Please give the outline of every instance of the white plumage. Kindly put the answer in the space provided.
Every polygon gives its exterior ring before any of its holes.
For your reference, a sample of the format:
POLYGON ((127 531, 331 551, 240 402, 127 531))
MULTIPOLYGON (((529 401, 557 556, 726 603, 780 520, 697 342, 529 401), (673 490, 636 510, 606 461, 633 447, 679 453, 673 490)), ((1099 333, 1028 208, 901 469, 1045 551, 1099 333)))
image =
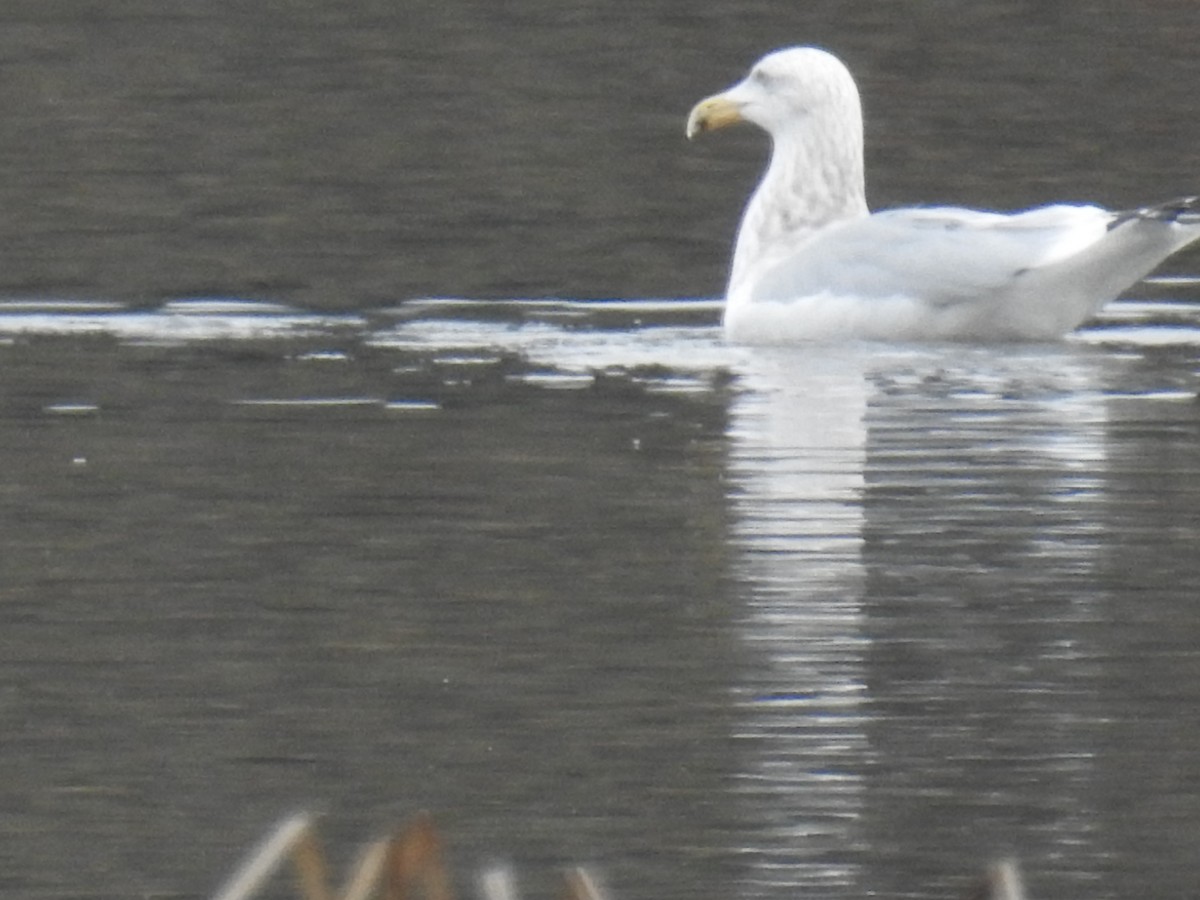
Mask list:
POLYGON ((793 48, 769 54, 737 85, 696 105, 687 122, 688 137, 744 120, 760 126, 772 137, 773 149, 768 169, 746 207, 738 234, 727 291, 724 322, 727 335, 736 341, 782 343, 809 340, 866 339, 893 340, 1042 340, 1062 337, 1152 270, 1168 256, 1200 237, 1200 201, 1193 197, 1128 212, 1112 212, 1093 206, 1055 205, 1009 214, 946 207, 897 209, 871 214, 865 201, 862 114, 857 88, 848 70, 835 56, 815 48, 793 48))

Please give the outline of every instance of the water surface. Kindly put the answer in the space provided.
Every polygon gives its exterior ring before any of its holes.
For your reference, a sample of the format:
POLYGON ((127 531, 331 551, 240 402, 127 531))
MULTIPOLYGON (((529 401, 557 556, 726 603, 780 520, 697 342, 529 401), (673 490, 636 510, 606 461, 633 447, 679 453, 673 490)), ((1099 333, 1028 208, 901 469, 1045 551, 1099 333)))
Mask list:
MULTIPOLYGON (((949 203, 1008 209, 1067 199, 1123 208, 1196 192, 1196 5, 895 2, 722 3, 448 0, 162 4, 153 0, 9 0, 0 12, 0 547, 0 885, 12 897, 206 897, 269 823, 300 806, 325 809, 331 855, 344 861, 368 835, 425 807, 436 812, 462 877, 496 855, 516 862, 529 896, 549 896, 555 866, 594 862, 618 899, 955 897, 983 860, 1010 853, 1024 860, 1034 897, 1082 898, 1193 894, 1200 811, 1196 744, 1197 289, 1193 280, 1140 286, 1079 338, 1032 347, 852 347, 754 351, 721 342, 715 302, 557 298, 711 297, 721 292, 737 217, 765 158, 763 137, 745 129, 689 145, 682 134, 687 109, 782 44, 819 43, 845 57, 863 89, 872 205, 949 203)), ((1167 267, 1188 277, 1199 268, 1194 250, 1167 267)))
POLYGON ((997 855, 1019 855, 1037 896, 1132 896, 1150 882, 1166 895, 1187 893, 1200 808, 1193 707, 1196 703, 1197 371, 1200 320, 1186 284, 1153 286, 1160 299, 1122 305, 1078 339, 1046 346, 859 346, 753 349, 723 344, 713 303, 418 303, 379 313, 325 316, 232 301, 170 304, 159 310, 25 304, 0 310, 6 569, 3 610, 6 884, 20 896, 204 896, 275 817, 303 805, 325 808, 333 856, 342 860, 373 830, 423 807, 437 811, 462 872, 497 856, 516 861, 530 890, 547 889, 557 865, 594 862, 619 897, 954 896, 979 864, 997 855))

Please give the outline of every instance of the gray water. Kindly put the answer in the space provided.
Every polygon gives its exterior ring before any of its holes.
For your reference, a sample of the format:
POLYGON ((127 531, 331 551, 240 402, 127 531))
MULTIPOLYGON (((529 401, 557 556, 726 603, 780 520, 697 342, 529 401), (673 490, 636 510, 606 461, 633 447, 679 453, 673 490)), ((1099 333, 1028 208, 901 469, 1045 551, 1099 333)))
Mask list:
POLYGON ((815 41, 841 52, 863 82, 874 203, 950 202, 1009 207, 1061 199, 1130 205, 1196 190, 1196 14, 1193 4, 642 4, 636 11, 589 3, 159 3, 38 0, 0 11, 0 372, 0 763, 0 888, 19 897, 206 897, 270 823, 298 808, 321 809, 331 857, 341 865, 367 837, 425 807, 441 822, 462 889, 489 859, 512 860, 530 896, 550 896, 559 866, 593 863, 617 899, 955 897, 987 859, 1019 857, 1036 898, 1192 896, 1200 834, 1198 546, 1200 296, 1193 253, 1071 340, 1048 346, 856 346, 759 351, 723 343, 714 301, 720 290, 737 213, 763 159, 760 137, 730 132, 690 147, 681 139, 685 111, 779 44, 815 41))
POLYGON ((567 862, 594 863, 619 897, 953 896, 986 859, 1018 855, 1042 897, 1136 896, 1150 882, 1170 897, 1190 891, 1199 816, 1197 633, 1200 305, 1166 300, 1118 304, 1104 322, 1063 345, 988 348, 859 346, 769 350, 725 346, 710 303, 413 303, 367 316, 317 316, 250 304, 192 303, 148 313, 89 307, 0 310, 6 385, 3 421, 6 584, 3 595, 4 867, 9 891, 25 896, 203 896, 270 822, 292 808, 322 808, 336 860, 372 833, 425 807, 437 812, 462 873, 497 857, 514 861, 536 892, 567 862))

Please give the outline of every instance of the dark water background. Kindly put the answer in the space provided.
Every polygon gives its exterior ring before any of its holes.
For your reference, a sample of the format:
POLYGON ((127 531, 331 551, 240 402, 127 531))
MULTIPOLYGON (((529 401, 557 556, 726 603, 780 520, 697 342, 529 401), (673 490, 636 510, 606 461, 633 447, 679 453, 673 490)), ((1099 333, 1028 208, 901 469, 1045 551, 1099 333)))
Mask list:
MULTIPOLYGON (((764 157, 764 141, 747 131, 686 145, 685 112, 774 46, 813 41, 837 50, 858 72, 868 114, 870 188, 876 205, 942 201, 1012 208, 1060 198, 1129 205, 1197 190, 1198 9, 1194 4, 885 3, 701 4, 62 2, 39 0, 0 9, 0 386, 0 888, 10 897, 205 897, 271 821, 298 807, 324 808, 331 854, 342 862, 367 835, 424 807, 438 814, 462 877, 493 856, 514 860, 531 895, 549 896, 555 866, 592 861, 618 898, 955 897, 985 859, 1016 854, 1040 897, 1192 896, 1200 834, 1200 513, 1200 291, 1193 280, 1142 287, 1083 338, 1048 347, 888 347, 756 352, 723 345, 712 304, 417 304, 414 298, 692 297, 718 294, 738 211, 764 157), (176 302, 211 295, 288 304, 290 308, 176 302)), ((1194 275, 1194 252, 1169 268, 1194 275)))
POLYGON ((681 124, 694 101, 732 82, 768 49, 796 43, 821 43, 842 55, 859 78, 868 118, 869 190, 874 205, 949 202, 1007 209, 1062 199, 1131 206, 1196 191, 1200 8, 1188 0, 1143 3, 911 2, 702 3, 650 0, 632 7, 600 2, 370 0, 164 3, 147 0, 11 0, 0 13, 0 238, 5 249, 0 292, 158 303, 164 296, 207 294, 251 296, 325 309, 358 309, 418 296, 539 297, 711 296, 721 289, 736 217, 761 165, 765 141, 748 131, 687 145, 681 124))

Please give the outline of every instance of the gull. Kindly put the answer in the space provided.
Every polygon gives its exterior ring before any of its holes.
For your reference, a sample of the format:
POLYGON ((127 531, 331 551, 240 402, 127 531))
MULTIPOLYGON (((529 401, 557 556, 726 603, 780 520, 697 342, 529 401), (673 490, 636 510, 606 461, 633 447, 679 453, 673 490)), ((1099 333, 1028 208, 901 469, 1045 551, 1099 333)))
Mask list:
POLYGON ((740 83, 695 105, 687 119, 688 138, 744 121, 764 129, 773 141, 770 161, 744 212, 737 237, 726 294, 723 322, 727 338, 744 343, 791 343, 809 340, 982 341, 1044 341, 1063 337, 1156 268, 1167 257, 1200 238, 1200 198, 1188 197, 1118 213, 1092 205, 1053 204, 1010 214, 941 206, 901 208, 871 213, 865 199, 863 123, 859 92, 847 67, 831 53, 814 47, 794 47, 767 54, 740 83))

